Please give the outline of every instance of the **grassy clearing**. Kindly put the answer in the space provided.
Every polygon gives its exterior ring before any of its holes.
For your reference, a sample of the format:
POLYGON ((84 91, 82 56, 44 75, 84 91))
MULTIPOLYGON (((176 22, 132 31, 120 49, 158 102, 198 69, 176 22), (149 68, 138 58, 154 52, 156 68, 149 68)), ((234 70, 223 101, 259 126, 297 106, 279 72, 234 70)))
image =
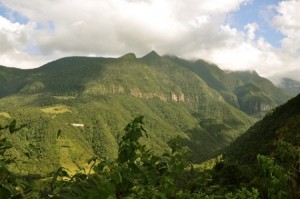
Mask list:
POLYGON ((75 99, 75 97, 73 96, 53 96, 53 98, 61 100, 66 100, 75 99))
POLYGON ((10 114, 6 112, 0 112, 0 116, 2 116, 6 118, 11 118, 10 114))
POLYGON ((74 141, 72 141, 68 139, 59 138, 58 141, 59 153, 60 165, 67 170, 70 175, 73 175, 77 173, 77 172, 84 171, 88 172, 90 168, 92 165, 87 163, 88 159, 92 158, 93 154, 86 151, 80 144, 73 140, 74 141))
POLYGON ((43 113, 54 114, 63 114, 61 113, 71 112, 71 111, 68 106, 62 105, 55 105, 57 106, 53 106, 41 109, 41 111, 45 112, 43 113))

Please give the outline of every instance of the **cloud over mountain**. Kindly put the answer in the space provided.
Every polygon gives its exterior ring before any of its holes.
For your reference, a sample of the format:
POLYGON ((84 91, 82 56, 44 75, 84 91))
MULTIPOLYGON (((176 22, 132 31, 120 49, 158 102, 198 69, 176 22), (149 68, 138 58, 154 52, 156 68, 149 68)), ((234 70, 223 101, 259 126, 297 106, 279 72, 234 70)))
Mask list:
POLYGON ((261 28, 255 21, 245 24, 244 28, 240 29, 234 26, 228 19, 229 14, 237 11, 247 4, 256 3, 248 0, 229 0, 225 1, 209 0, 190 0, 186 1, 174 0, 113 0, 97 1, 93 0, 55 1, 48 0, 40 1, 36 0, 21 2, 17 0, 2 0, 2 7, 13 11, 26 18, 26 22, 21 23, 7 15, 0 18, 7 23, 9 27, 16 27, 11 31, 3 31, 6 27, 0 26, 1 32, 0 37, 1 43, 7 44, 0 47, 2 64, 24 67, 35 67, 44 62, 63 56, 74 55, 103 56, 119 56, 128 52, 133 52, 141 56, 152 50, 156 50, 161 54, 173 54, 188 58, 203 58, 213 62, 227 69, 253 69, 266 76, 275 76, 281 73, 295 70, 300 62, 298 49, 300 45, 298 14, 296 8, 300 6, 298 1, 285 1, 271 6, 270 26, 283 34, 282 47, 275 47, 264 38, 256 35, 256 31, 261 28))

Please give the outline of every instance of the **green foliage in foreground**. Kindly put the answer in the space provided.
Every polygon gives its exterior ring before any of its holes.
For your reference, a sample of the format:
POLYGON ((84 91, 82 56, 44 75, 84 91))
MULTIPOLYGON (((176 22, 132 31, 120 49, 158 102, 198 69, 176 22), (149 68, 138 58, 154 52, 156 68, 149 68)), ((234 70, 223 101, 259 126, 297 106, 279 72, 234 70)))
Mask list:
POLYGON ((300 160, 300 149, 296 146, 281 140, 277 141, 277 148, 270 156, 257 154, 257 161, 250 164, 237 163, 237 162, 226 158, 225 161, 217 163, 214 168, 215 172, 214 179, 221 187, 225 187, 232 189, 241 186, 248 187, 246 188, 254 187, 258 190, 261 198, 279 199, 294 198, 299 198, 300 194, 300 172, 299 168, 300 160))
POLYGON ((138 116, 132 122, 125 127, 124 134, 118 143, 119 147, 118 156, 116 160, 112 161, 102 161, 94 167, 94 174, 77 173, 72 177, 66 176, 62 169, 57 171, 51 183, 51 189, 45 190, 44 194, 53 196, 56 198, 258 198, 262 197, 273 198, 292 198, 294 189, 288 182, 294 182, 293 186, 295 186, 296 182, 294 167, 289 165, 297 164, 297 157, 293 147, 285 142, 280 142, 277 154, 277 161, 273 161, 273 158, 266 156, 258 156, 258 162, 261 169, 261 175, 255 176, 255 173, 250 173, 253 183, 243 183, 243 179, 250 168, 244 168, 238 165, 232 165, 218 161, 210 164, 217 165, 212 169, 208 167, 204 168, 196 168, 188 160, 188 152, 184 149, 179 149, 177 145, 171 143, 171 151, 158 156, 145 148, 139 141, 143 134, 147 135, 143 127, 143 116, 138 116), (56 178, 60 175, 65 178, 56 178), (263 193, 267 188, 267 194, 263 193), (255 183, 259 178, 261 181, 255 183), (223 168, 219 168, 223 163, 223 168))
POLYGON ((146 149, 145 145, 140 144, 138 141, 146 132, 143 127, 143 116, 138 116, 124 128, 124 134, 118 143, 119 147, 118 156, 116 160, 112 161, 102 161, 94 167, 94 174, 89 174, 79 173, 70 178, 61 168, 56 172, 51 183, 50 189, 45 190, 44 195, 52 196, 55 198, 206 198, 220 197, 225 194, 226 198, 258 198, 259 194, 256 189, 247 190, 246 188, 236 189, 233 193, 212 183, 212 170, 196 170, 190 162, 186 159, 187 155, 187 150, 183 149, 179 149, 175 143, 170 144, 172 149, 171 151, 158 156, 146 149), (56 176, 61 176, 60 180, 56 176))
POLYGON ((7 139, 5 133, 6 132, 2 130, 7 130, 10 134, 14 133, 24 127, 26 125, 22 125, 18 127, 17 128, 16 121, 17 120, 13 120, 9 125, 4 126, 0 126, 0 198, 19 198, 23 196, 27 190, 25 189, 26 187, 26 183, 17 178, 17 176, 13 175, 9 170, 6 165, 10 163, 15 160, 8 158, 5 157, 5 152, 13 146, 7 139))
MULTIPOLYGON (((276 151, 272 157, 260 155, 258 155, 258 166, 261 167, 259 176, 255 173, 249 172, 253 168, 244 168, 239 165, 217 159, 208 161, 201 166, 194 166, 188 159, 188 151, 184 148, 180 149, 176 143, 170 143, 171 151, 165 153, 161 155, 157 155, 150 150, 144 145, 139 142, 140 138, 147 134, 144 128, 143 116, 138 116, 124 128, 124 133, 120 138, 118 142, 119 149, 117 158, 114 160, 99 160, 96 156, 88 161, 92 165, 90 170, 77 173, 72 176, 62 167, 52 174, 52 178, 40 179, 40 184, 36 182, 30 185, 21 182, 21 177, 14 176, 5 166, 9 163, 4 154, 6 150, 12 147, 11 143, 6 142, 4 137, 1 140, 0 146, 1 152, 1 165, 0 198, 59 198, 63 199, 76 198, 88 198, 92 199, 111 198, 153 198, 157 199, 176 198, 224 198, 228 199, 283 198, 296 198, 299 176, 299 170, 296 169, 299 164, 299 150, 295 148, 290 144, 283 141, 279 141, 276 151), (251 183, 247 183, 242 179, 247 175, 252 177, 251 183), (30 187, 34 190, 29 193, 30 187)), ((9 126, 2 127, 1 136, 8 132, 12 133, 20 129, 14 119, 9 126)))
POLYGON ((277 152, 275 157, 273 158, 262 155, 258 155, 257 159, 266 179, 266 183, 264 188, 267 190, 267 194, 269 198, 277 198, 281 199, 290 198, 298 198, 300 195, 300 188, 299 190, 300 182, 300 172, 299 168, 300 160, 300 151, 295 148, 290 144, 283 141, 279 141, 277 148, 277 152))

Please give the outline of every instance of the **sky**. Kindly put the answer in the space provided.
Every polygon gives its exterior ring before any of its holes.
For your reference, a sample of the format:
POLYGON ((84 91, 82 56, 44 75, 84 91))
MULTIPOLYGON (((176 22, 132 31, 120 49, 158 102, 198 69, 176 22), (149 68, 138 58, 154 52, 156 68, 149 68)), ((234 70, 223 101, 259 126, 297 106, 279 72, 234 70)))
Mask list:
POLYGON ((300 0, 183 0, 61 0, 0 0, 0 65, 25 69, 38 67, 46 63, 65 56, 87 56, 118 57, 130 52, 135 53, 139 58, 153 50, 162 55, 174 55, 188 59, 203 59, 216 64, 221 68, 227 70, 255 70, 262 76, 269 78, 276 82, 282 77, 289 77, 300 81, 300 19, 300 0))

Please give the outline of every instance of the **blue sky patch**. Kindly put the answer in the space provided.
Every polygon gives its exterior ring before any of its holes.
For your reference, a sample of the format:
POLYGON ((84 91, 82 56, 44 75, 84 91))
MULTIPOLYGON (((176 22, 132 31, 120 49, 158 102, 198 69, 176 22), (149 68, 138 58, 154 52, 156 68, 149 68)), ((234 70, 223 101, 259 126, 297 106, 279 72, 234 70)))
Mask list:
POLYGON ((14 23, 17 22, 21 24, 27 24, 29 21, 30 20, 26 17, 15 11, 8 8, 1 3, 0 4, 0 16, 1 16, 9 20, 14 23))
POLYGON ((255 0, 247 4, 241 6, 239 10, 233 13, 228 16, 228 23, 234 27, 242 31, 245 31, 244 28, 248 23, 258 23, 259 28, 256 32, 256 39, 262 37, 268 42, 272 44, 273 46, 278 48, 282 46, 280 41, 284 38, 284 35, 277 30, 271 26, 270 21, 275 14, 277 14, 275 10, 270 8, 270 6, 276 6, 281 0, 255 0))

